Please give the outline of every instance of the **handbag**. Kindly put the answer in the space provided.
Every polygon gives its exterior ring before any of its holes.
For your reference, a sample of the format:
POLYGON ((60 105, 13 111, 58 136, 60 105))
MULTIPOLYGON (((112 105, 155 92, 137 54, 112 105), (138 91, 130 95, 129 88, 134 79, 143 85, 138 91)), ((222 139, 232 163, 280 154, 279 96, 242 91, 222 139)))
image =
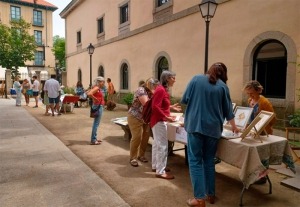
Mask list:
POLYGON ((33 90, 31 89, 27 89, 26 91, 26 95, 33 95, 33 90))
POLYGON ((99 106, 95 109, 94 110, 92 106, 90 112, 90 117, 93 118, 98 118, 99 116, 99 109, 101 105, 99 103, 99 106))

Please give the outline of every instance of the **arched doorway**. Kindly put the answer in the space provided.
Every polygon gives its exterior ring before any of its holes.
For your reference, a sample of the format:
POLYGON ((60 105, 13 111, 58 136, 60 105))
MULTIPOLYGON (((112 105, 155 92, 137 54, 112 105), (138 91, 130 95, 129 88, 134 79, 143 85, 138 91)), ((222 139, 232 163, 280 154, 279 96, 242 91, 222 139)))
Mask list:
POLYGON ((121 88, 125 90, 128 90, 129 86, 128 88, 129 76, 128 65, 125 63, 124 63, 121 68, 121 73, 122 77, 121 78, 121 88))
POLYGON ((104 77, 104 70, 103 66, 100 66, 98 70, 98 76, 100 76, 104 77))
POLYGON ((80 68, 78 71, 78 81, 81 81, 82 83, 82 73, 80 68))
POLYGON ((259 81, 264 88, 261 94, 268 98, 285 99, 286 97, 286 93, 287 59, 287 52, 285 46, 280 42, 276 40, 268 40, 259 45, 254 54, 253 59, 252 79, 259 81))
POLYGON ((159 61, 158 65, 157 74, 157 79, 160 80, 161 73, 165 70, 169 70, 169 65, 168 61, 166 57, 162 57, 159 61))

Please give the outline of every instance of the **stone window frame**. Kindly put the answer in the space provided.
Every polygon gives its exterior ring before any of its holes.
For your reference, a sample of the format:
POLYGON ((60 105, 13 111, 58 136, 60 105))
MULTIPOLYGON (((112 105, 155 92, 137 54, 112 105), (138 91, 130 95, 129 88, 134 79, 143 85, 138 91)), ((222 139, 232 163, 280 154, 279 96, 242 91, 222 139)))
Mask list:
POLYGON ((100 38, 105 36, 105 14, 100 15, 102 16, 97 17, 96 21, 97 27, 97 38, 100 38), (103 24, 103 32, 99 33, 99 22, 102 18, 103 24))
POLYGON ((101 76, 100 71, 101 66, 103 69, 103 77, 102 75, 103 79, 105 75, 105 69, 104 64, 100 63, 98 67, 98 71, 97 72, 98 76, 101 76))
POLYGON ((130 17, 131 17, 130 13, 131 11, 130 0, 124 0, 123 2, 118 5, 118 11, 119 9, 118 16, 119 14, 118 18, 119 24, 118 28, 119 32, 119 35, 130 31, 130 22, 131 24, 130 17), (128 21, 127 21, 123 23, 121 23, 121 8, 125 6, 128 5, 128 21))
POLYGON ((119 75, 120 79, 119 81, 120 85, 120 93, 129 93, 131 91, 130 86, 130 66, 129 62, 125 59, 123 60, 122 60, 119 66, 120 76, 119 75), (122 83, 123 79, 122 81, 123 77, 123 70, 122 72, 124 64, 126 64, 128 67, 128 89, 124 89, 122 88, 123 82, 122 83))
POLYGON ((81 28, 77 30, 76 33, 76 42, 77 50, 80 50, 82 47, 82 28, 81 28), (78 39, 80 33, 80 42, 78 42, 79 40, 78 39))
MULTIPOLYGON (((287 73, 286 78, 287 76, 286 89, 286 98, 284 99, 268 98, 274 107, 284 107, 288 109, 294 109, 295 105, 295 96, 296 76, 295 78, 296 70, 296 64, 294 64, 297 60, 297 54, 296 45, 290 36, 284 33, 279 31, 268 31, 258 35, 250 42, 245 51, 243 63, 243 70, 244 68, 243 77, 243 86, 252 79, 253 57, 256 50, 263 42, 267 41, 272 39, 277 40, 283 44, 286 49, 287 53, 287 73)), ((246 105, 248 99, 247 95, 243 92, 242 99, 243 105, 246 105)))
POLYGON ((152 9, 153 17, 153 22, 160 20, 158 19, 163 19, 163 18, 171 16, 173 13, 173 8, 174 0, 171 0, 164 4, 160 6, 158 6, 158 0, 153 0, 153 11, 152 9))

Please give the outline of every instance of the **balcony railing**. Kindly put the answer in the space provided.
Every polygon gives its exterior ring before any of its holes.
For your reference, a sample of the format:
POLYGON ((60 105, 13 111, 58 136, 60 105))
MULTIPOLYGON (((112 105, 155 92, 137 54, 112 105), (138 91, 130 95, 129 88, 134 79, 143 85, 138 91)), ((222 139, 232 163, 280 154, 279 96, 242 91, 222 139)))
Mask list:
POLYGON ((32 25, 35 26, 43 27, 44 25, 44 19, 34 19, 33 17, 32 21, 32 25))

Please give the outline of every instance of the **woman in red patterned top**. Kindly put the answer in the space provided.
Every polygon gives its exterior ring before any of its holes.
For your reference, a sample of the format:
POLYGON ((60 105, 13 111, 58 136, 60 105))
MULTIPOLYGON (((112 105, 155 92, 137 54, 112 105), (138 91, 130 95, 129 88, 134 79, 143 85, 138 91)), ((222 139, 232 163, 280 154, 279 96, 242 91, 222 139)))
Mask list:
POLYGON ((170 99, 168 91, 169 87, 172 87, 175 82, 175 73, 167 70, 162 72, 160 80, 161 85, 156 88, 152 100, 152 112, 150 122, 150 126, 151 126, 154 138, 152 146, 152 171, 156 173, 157 178, 169 179, 173 179, 174 176, 165 172, 171 169, 166 168, 167 160, 168 144, 167 131, 167 121, 171 122, 176 121, 170 115, 170 108, 171 108, 177 111, 181 111, 181 107, 177 103, 173 105, 170 105, 170 99))
POLYGON ((95 109, 97 109, 98 107, 99 112, 99 116, 96 118, 94 118, 91 137, 91 145, 99 145, 102 141, 99 139, 97 139, 97 130, 101 120, 104 102, 104 98, 102 93, 101 90, 105 83, 105 79, 103 77, 99 76, 94 80, 94 83, 91 90, 87 92, 87 94, 91 99, 92 97, 93 103, 92 108, 95 109))

